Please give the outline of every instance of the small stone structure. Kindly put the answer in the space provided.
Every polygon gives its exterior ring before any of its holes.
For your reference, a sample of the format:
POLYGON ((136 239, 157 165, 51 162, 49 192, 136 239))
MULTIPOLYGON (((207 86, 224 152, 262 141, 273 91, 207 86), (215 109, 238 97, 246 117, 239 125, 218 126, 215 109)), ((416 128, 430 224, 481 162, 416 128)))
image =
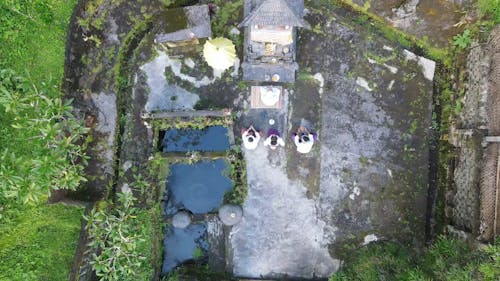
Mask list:
POLYGON ((184 228, 188 226, 191 222, 191 217, 189 213, 185 211, 179 211, 179 212, 175 214, 172 218, 172 225, 176 228, 184 228))
POLYGON ((245 41, 244 42, 244 62, 242 63, 243 75, 243 80, 258 81, 289 82, 295 82, 295 73, 298 69, 298 65, 295 58, 297 38, 297 27, 310 27, 303 19, 304 4, 303 0, 246 0, 244 7, 244 19, 239 26, 244 28, 245 41))
POLYGON ((241 220, 243 213, 241 206, 228 204, 223 206, 219 209, 219 210, 218 214, 219 218, 224 224, 229 226, 233 225, 237 223, 241 220))
POLYGON ((174 28, 177 28, 171 32, 163 34, 159 34, 155 36, 155 43, 166 43, 170 47, 181 46, 192 43, 199 43, 198 39, 211 37, 211 30, 209 13, 209 9, 207 5, 200 5, 196 6, 191 6, 180 8, 172 9, 168 11, 166 16, 170 16, 176 19, 176 23, 180 25, 174 28))

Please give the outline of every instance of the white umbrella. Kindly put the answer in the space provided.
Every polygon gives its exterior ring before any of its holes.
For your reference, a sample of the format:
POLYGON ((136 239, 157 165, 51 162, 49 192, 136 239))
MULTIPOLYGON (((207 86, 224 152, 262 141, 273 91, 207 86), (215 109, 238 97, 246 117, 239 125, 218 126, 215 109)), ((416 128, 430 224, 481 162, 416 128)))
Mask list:
POLYGON ((235 60, 236 56, 236 52, 234 44, 230 40, 226 38, 219 37, 208 41, 204 44, 204 48, 203 52, 206 62, 213 68, 217 70, 223 71, 234 65, 235 60))

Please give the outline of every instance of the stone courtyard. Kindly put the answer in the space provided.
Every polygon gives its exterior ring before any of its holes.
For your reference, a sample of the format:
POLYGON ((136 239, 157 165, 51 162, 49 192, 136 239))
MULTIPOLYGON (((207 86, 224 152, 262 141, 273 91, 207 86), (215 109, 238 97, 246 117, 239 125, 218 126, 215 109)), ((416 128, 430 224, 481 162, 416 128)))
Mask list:
MULTIPOLYGON (((351 249, 375 240, 394 240, 412 246, 422 245, 424 232, 428 165, 428 129, 431 124, 432 83, 435 64, 381 38, 373 36, 356 26, 343 22, 341 17, 329 17, 311 13, 306 18, 314 25, 321 26, 320 30, 301 30, 297 56, 300 69, 295 87, 285 83, 282 99, 283 105, 278 109, 251 109, 250 88, 235 91, 229 84, 219 92, 236 97, 233 104, 227 104, 236 114, 234 133, 238 136, 240 128, 253 125, 265 134, 270 127, 277 128, 287 141, 285 147, 272 151, 260 145, 256 150, 244 151, 247 167, 248 197, 243 206, 243 219, 228 232, 227 258, 234 276, 254 278, 281 278, 285 277, 326 278, 336 271, 351 249), (301 124, 319 133, 319 140, 309 154, 298 154, 288 136, 301 124), (275 121, 274 126, 269 125, 270 118, 275 121)), ((149 96, 145 105, 145 111, 172 110, 194 110, 199 99, 198 89, 217 91, 216 78, 196 77, 181 72, 188 58, 173 58, 153 44, 155 57, 140 68, 147 78, 140 79, 137 87, 143 83, 149 88, 149 96), (171 79, 162 75, 164 69, 173 73, 171 79)), ((199 66, 204 64, 194 57, 193 61, 199 66)))
MULTIPOLYGON (((140 117, 146 112, 167 111, 194 111, 232 108, 234 120, 233 129, 238 144, 240 129, 252 125, 266 133, 271 126, 268 120, 272 119, 286 141, 285 147, 272 151, 260 144, 256 150, 244 151, 247 172, 248 196, 243 206, 243 217, 240 223, 218 232, 225 244, 226 271, 238 277, 253 278, 290 278, 323 279, 329 277, 354 250, 374 240, 395 241, 410 247, 423 245, 429 161, 429 131, 432 125, 432 100, 435 63, 400 47, 350 20, 350 14, 324 13, 311 9, 305 18, 313 28, 298 31, 297 60, 299 67, 296 82, 283 84, 282 106, 278 109, 251 109, 250 87, 259 83, 241 83, 239 64, 219 76, 213 73, 200 56, 201 50, 196 48, 186 55, 170 54, 151 39, 168 25, 168 19, 159 18, 133 50, 135 59, 131 74, 131 96, 121 97, 121 102, 130 106, 115 110, 127 117, 123 122, 120 162, 144 166, 156 146, 153 127, 140 117), (299 154, 289 137, 300 124, 319 134, 319 139, 309 154, 299 154)), ((133 174, 126 168, 117 186, 122 187, 133 174)))
POLYGON ((300 125, 306 125, 319 133, 319 141, 311 153, 303 155, 296 152, 294 144, 286 138, 285 148, 272 151, 262 147, 246 152, 249 188, 249 194, 244 206, 244 218, 230 233, 235 276, 277 278, 284 277, 325 278, 338 269, 340 262, 349 254, 349 250, 378 239, 399 241, 409 245, 420 245, 423 241, 427 187, 428 160, 427 131, 431 123, 432 83, 435 63, 419 57, 380 38, 367 41, 364 31, 312 14, 309 22, 323 26, 321 32, 303 31, 300 36, 298 58, 302 73, 296 87, 289 91, 287 111, 248 109, 248 102, 243 102, 243 111, 238 122, 245 126, 252 124, 266 132, 269 118, 286 121, 279 128, 288 135, 300 125))

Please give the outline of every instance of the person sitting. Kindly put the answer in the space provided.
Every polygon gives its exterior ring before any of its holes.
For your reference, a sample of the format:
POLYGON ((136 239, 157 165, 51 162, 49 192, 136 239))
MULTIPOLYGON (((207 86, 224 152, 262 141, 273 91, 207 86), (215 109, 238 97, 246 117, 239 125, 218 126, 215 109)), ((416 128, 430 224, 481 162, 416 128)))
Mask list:
POLYGON ((283 140, 280 136, 278 130, 274 129, 270 129, 268 132, 268 136, 264 142, 264 146, 268 146, 272 149, 274 150, 279 146, 283 146, 283 148, 285 144, 283 140))
POLYGON ((261 137, 259 132, 255 130, 256 129, 252 126, 251 126, 247 129, 242 129, 242 138, 244 147, 249 150, 252 150, 256 148, 261 137))
POLYGON ((296 146, 299 153, 307 153, 311 150, 315 140, 316 140, 316 136, 315 134, 311 134, 308 129, 302 126, 300 126, 297 131, 297 132, 293 134, 293 140, 296 146))

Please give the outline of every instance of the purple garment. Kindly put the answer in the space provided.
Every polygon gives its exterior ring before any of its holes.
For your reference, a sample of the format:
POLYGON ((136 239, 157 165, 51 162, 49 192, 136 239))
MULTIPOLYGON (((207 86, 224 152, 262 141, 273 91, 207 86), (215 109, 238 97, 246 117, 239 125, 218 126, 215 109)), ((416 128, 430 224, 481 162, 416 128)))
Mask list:
POLYGON ((273 128, 272 128, 268 130, 268 134, 267 134, 268 136, 275 135, 280 136, 280 134, 278 130, 273 128))

